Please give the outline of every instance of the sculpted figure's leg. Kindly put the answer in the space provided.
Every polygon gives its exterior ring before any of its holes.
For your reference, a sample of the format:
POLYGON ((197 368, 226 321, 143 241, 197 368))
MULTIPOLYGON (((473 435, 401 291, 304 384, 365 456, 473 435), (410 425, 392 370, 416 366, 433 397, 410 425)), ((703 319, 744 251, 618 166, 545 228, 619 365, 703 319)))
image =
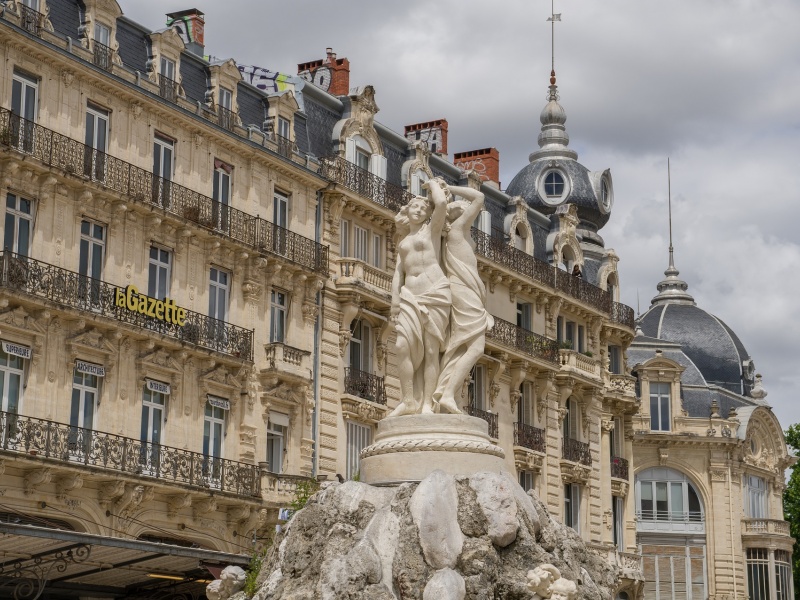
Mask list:
POLYGON ((392 412, 389 416, 398 416, 417 413, 414 398, 413 382, 414 378, 414 364, 410 354, 410 350, 408 342, 403 335, 397 335, 396 352, 398 359, 398 375, 401 393, 401 402, 392 412))
POLYGON ((426 332, 424 339, 425 356, 424 361, 424 383, 422 413, 427 414, 433 413, 433 395, 436 389, 439 373, 439 362, 440 358, 439 354, 440 346, 438 341, 434 335, 426 332))
POLYGON ((455 414, 461 413, 455 400, 455 396, 461 386, 475 364, 484 353, 485 343, 485 336, 481 336, 470 344, 464 354, 459 357, 447 386, 444 391, 440 400, 440 408, 447 412, 455 414))

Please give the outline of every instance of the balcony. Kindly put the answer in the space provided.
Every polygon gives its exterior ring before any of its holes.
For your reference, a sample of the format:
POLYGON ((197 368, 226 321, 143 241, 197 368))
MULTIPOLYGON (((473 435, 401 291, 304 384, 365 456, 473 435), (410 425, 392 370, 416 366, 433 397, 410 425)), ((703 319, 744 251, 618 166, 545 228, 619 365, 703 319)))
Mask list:
POLYGON ((221 106, 217 106, 216 113, 216 123, 224 129, 233 132, 237 123, 237 114, 228 108, 221 106))
POLYGON ((629 477, 629 461, 622 457, 612 456, 610 460, 611 473, 611 477, 621 479, 628 481, 629 477))
POLYGON ((485 233, 476 228, 472 228, 472 237, 476 246, 476 253, 511 270, 524 275, 533 280, 552 288, 555 287, 555 268, 549 264, 538 259, 516 248, 508 243, 505 237, 495 236, 485 233))
POLYGON ((266 374, 271 373, 278 379, 293 384, 308 384, 311 379, 310 357, 312 352, 293 347, 281 342, 274 342, 265 345, 267 368, 262 372, 266 374))
POLYGON ((44 14, 19 2, 17 4, 20 11, 20 27, 35 36, 40 37, 44 22, 44 14))
POLYGON ((701 533, 705 531, 705 516, 702 512, 696 511, 687 511, 673 512, 665 510, 639 510, 636 512, 637 522, 637 532, 697 533, 701 533))
POLYGON ((592 459, 589 444, 571 438, 563 437, 562 452, 562 458, 567 461, 588 466, 592 466, 592 459))
POLYGON ((559 360, 562 370, 565 370, 594 379, 600 379, 600 362, 593 358, 572 350, 558 349, 559 356, 559 360))
POLYGON ((326 276, 329 268, 327 247, 279 226, 231 207, 173 182, 155 176, 151 173, 122 160, 106 154, 11 113, 8 109, 0 109, 0 145, 9 146, 44 163, 73 175, 84 177, 148 207, 161 209, 169 214, 192 222, 216 234, 247 246, 264 255, 275 255, 326 276))
POLYGON ((384 377, 375 375, 367 372, 352 368, 345 368, 344 392, 346 394, 358 397, 385 406, 387 401, 384 383, 384 377))
POLYGON ((544 429, 537 428, 530 425, 516 422, 514 425, 514 445, 546 454, 546 441, 544 429))
POLYGON ((742 535, 754 535, 762 538, 767 535, 790 536, 790 525, 787 521, 772 519, 746 518, 742 520, 742 535))
POLYGON ((352 285, 363 287, 373 290, 381 296, 388 298, 391 292, 392 274, 384 270, 368 264, 363 260, 352 258, 342 258, 337 261, 338 265, 338 275, 336 283, 337 287, 352 285))
POLYGON ((267 463, 261 463, 261 468, 262 482, 261 487, 265 499, 269 502, 275 503, 280 507, 284 507, 294 499, 298 489, 298 485, 303 483, 316 484, 316 480, 304 476, 270 472, 267 468, 267 463))
POLYGON ((158 75, 159 95, 160 97, 172 103, 177 103, 178 99, 178 83, 174 80, 160 74, 158 75))
POLYGON ((292 143, 290 139, 284 137, 276 134, 275 139, 277 147, 277 153, 289 159, 291 159, 296 146, 292 143))
MULTIPOLYGON (((183 323, 179 325, 175 317, 167 321, 168 310, 164 302, 160 302, 164 319, 147 315, 117 303, 120 293, 125 300, 125 290, 117 286, 39 261, 3 250, 0 254, 0 289, 46 300, 61 306, 89 312, 94 316, 103 316, 118 322, 166 336, 210 350, 248 361, 252 361, 253 331, 249 330, 173 305, 172 312, 183 311, 183 323)), ((155 299, 148 299, 152 304, 154 316, 156 304, 155 299)), ((140 295, 136 300, 148 297, 140 295)))
POLYGON ((493 327, 486 332, 487 340, 509 347, 521 353, 555 364, 559 364, 559 351, 557 342, 539 334, 530 331, 495 316, 493 327))
POLYGON ((471 404, 466 407, 466 413, 471 416, 480 418, 484 420, 488 423, 488 433, 491 438, 496 439, 499 437, 498 415, 478 408, 471 404))
POLYGON ((630 307, 621 303, 616 302, 612 302, 611 307, 610 320, 614 323, 622 325, 631 329, 635 329, 635 317, 634 310, 630 307))
POLYGON ((560 291, 583 303, 603 312, 607 313, 611 313, 611 295, 606 291, 594 285, 583 280, 583 278, 573 276, 565 271, 558 269, 554 269, 555 273, 555 286, 556 290, 560 291))
POLYGON ((414 196, 402 188, 392 184, 366 170, 361 168, 339 156, 329 156, 320 159, 320 175, 335 183, 339 184, 369 199, 376 204, 388 209, 395 214, 414 196))
POLYGON ((93 469, 125 474, 170 484, 174 483, 247 497, 260 497, 260 474, 257 466, 161 445, 144 442, 131 438, 0 411, 0 450, 42 458, 72 467, 82 465, 93 469))
POLYGON ((113 58, 113 50, 109 47, 95 40, 92 44, 93 50, 93 64, 98 67, 109 72, 112 70, 113 58))

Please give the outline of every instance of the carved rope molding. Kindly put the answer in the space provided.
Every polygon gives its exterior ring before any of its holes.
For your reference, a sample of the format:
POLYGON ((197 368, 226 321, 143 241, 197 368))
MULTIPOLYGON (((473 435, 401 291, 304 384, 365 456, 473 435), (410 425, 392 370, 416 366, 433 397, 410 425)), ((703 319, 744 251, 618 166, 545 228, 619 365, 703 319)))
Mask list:
POLYGON ((505 454, 502 449, 489 443, 481 442, 455 440, 451 441, 445 440, 405 440, 401 441, 389 441, 374 444, 365 448, 361 453, 361 459, 378 455, 400 452, 438 451, 453 452, 466 452, 492 455, 504 458, 505 454))

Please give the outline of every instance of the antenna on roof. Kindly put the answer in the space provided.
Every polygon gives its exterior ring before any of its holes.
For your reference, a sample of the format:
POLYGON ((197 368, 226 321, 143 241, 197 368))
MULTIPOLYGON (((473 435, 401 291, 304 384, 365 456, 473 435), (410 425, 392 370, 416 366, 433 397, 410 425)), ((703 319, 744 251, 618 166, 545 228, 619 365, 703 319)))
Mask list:
POLYGON ((672 231, 671 204, 671 183, 670 164, 670 160, 668 156, 668 203, 669 225, 669 267, 674 268, 673 250, 672 231))
POLYGON ((554 55, 554 25, 556 21, 561 22, 561 13, 554 13, 554 0, 551 0, 551 16, 546 20, 551 23, 551 85, 555 85, 554 55))
POLYGON ((640 306, 639 291, 637 287, 637 317, 640 316, 641 316, 640 306))

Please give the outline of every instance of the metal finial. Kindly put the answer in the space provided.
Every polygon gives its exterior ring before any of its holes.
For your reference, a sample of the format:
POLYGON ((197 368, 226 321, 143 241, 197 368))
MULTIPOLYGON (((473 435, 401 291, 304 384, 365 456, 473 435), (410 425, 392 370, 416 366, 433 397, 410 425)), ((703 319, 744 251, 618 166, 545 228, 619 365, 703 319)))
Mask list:
POLYGON ((669 267, 674 269, 674 264, 672 232, 671 202, 671 184, 670 161, 668 156, 668 203, 669 225, 669 267))
POLYGON ((556 21, 561 21, 561 15, 559 12, 558 14, 554 13, 554 0, 551 0, 551 16, 546 20, 551 22, 551 79, 550 81, 551 85, 555 85, 554 53, 554 25, 556 21))

